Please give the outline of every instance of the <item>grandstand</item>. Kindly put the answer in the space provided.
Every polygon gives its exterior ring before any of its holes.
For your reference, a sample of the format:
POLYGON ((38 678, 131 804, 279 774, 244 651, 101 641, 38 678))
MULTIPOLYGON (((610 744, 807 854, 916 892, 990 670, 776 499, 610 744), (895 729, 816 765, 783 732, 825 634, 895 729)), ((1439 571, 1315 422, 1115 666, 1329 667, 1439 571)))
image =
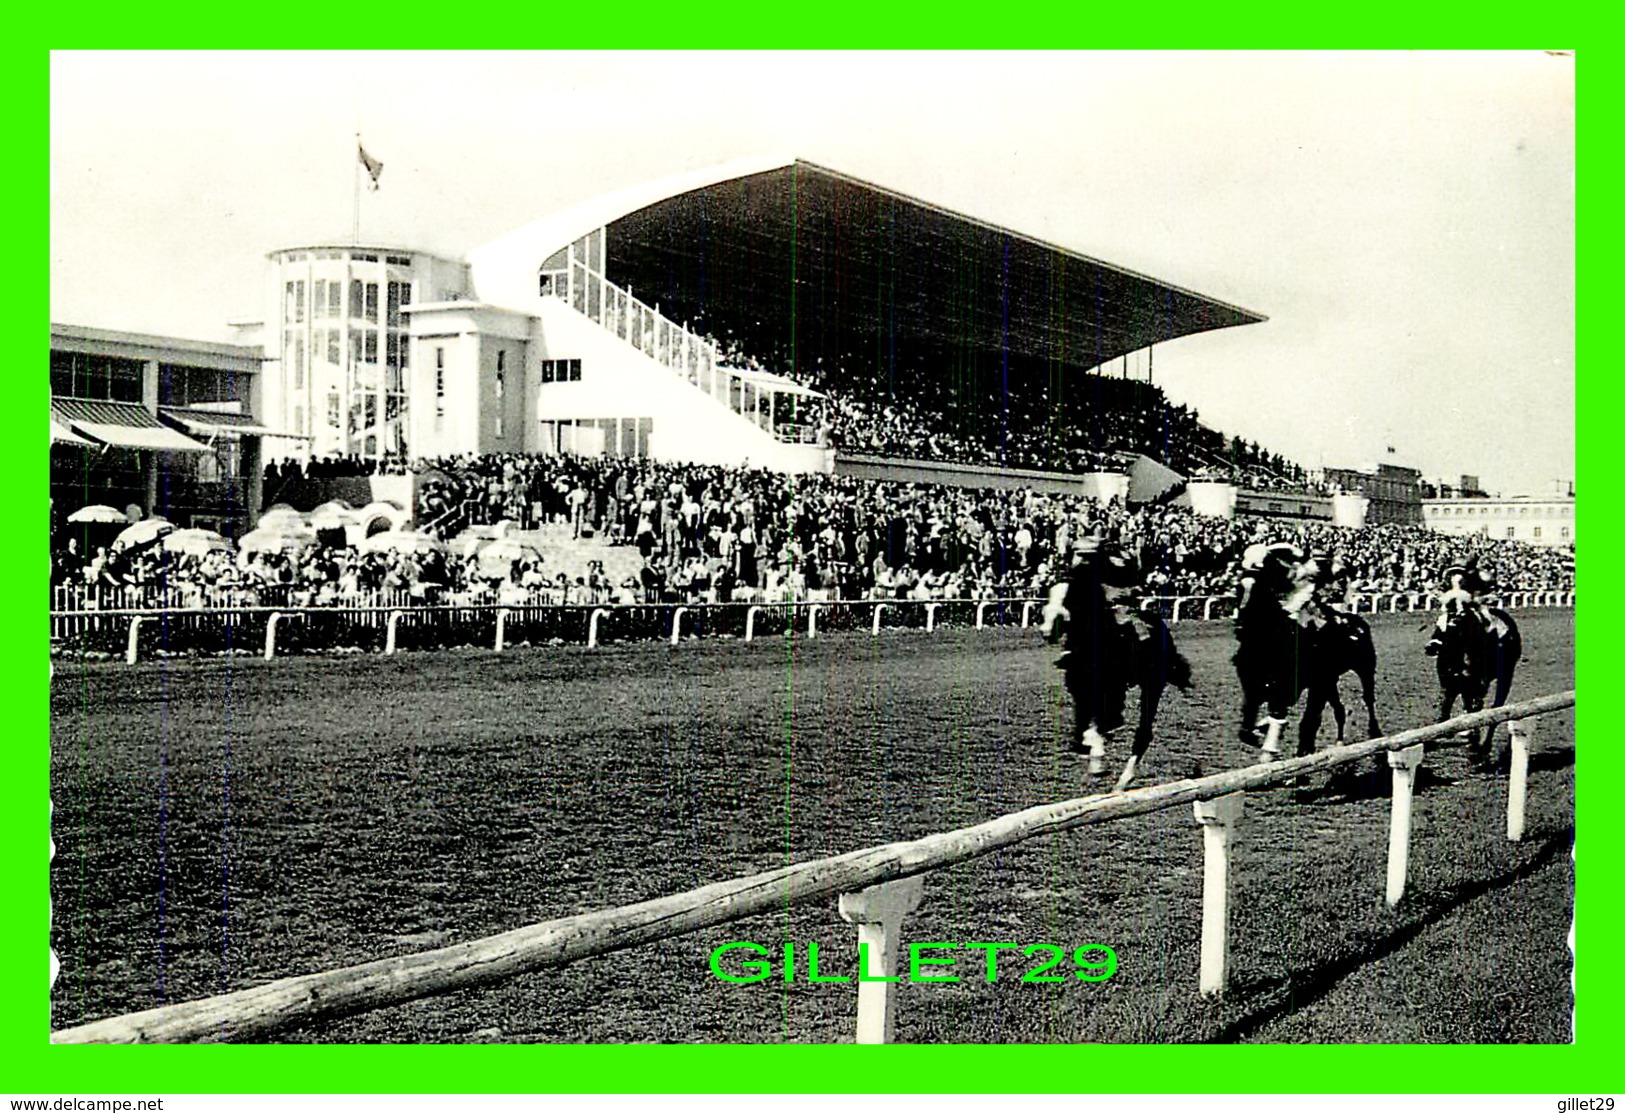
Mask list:
POLYGON ((1111 467, 1109 453, 1143 453, 1186 472, 1207 453, 1228 457, 1226 442, 1148 381, 1127 379, 1125 357, 1141 354, 1148 375, 1154 346, 1201 332, 1264 320, 1260 315, 799 159, 759 157, 646 183, 583 201, 450 260, 403 248, 318 245, 274 252, 269 315, 259 329, 267 348, 266 415, 308 439, 272 443, 272 457, 338 454, 376 461, 504 452, 621 456, 828 472, 841 452, 1079 474, 1111 467))

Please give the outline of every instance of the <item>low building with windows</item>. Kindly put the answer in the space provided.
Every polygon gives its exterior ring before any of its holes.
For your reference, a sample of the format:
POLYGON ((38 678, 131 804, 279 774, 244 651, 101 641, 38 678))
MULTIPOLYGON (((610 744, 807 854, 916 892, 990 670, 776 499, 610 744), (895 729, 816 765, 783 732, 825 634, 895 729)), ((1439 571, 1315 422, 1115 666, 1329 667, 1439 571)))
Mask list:
POLYGON ((1458 535, 1474 534, 1547 546, 1569 546, 1575 542, 1575 498, 1571 495, 1494 497, 1455 497, 1423 500, 1422 521, 1428 528, 1442 533, 1458 535))
POLYGON ((262 357, 260 348, 57 324, 51 325, 51 430, 50 477, 53 523, 84 506, 100 504, 146 516, 161 516, 178 525, 215 529, 231 537, 253 527, 260 506, 262 442, 272 431, 256 417, 262 357))

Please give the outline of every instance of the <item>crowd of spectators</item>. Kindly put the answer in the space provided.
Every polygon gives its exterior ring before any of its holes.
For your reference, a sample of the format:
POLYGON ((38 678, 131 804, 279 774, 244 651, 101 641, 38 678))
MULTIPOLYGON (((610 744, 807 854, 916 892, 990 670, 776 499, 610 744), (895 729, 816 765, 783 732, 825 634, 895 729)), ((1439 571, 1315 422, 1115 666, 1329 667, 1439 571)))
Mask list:
POLYGON ((1492 581, 1506 589, 1569 589, 1573 580, 1573 550, 1536 547, 1513 541, 1441 535, 1417 525, 1371 525, 1361 529, 1202 517, 1176 505, 1129 506, 1082 497, 879 481, 826 474, 791 476, 766 471, 615 458, 494 455, 432 461, 422 469, 417 520, 450 543, 467 526, 509 521, 519 531, 560 524, 572 535, 636 549, 638 576, 613 582, 598 568, 574 580, 547 567, 545 554, 494 570, 481 565, 476 551, 434 545, 421 552, 370 552, 324 543, 288 553, 182 555, 165 553, 161 545, 82 556, 75 542, 60 549, 53 564, 55 581, 160 590, 184 605, 241 604, 272 593, 289 604, 325 604, 381 592, 424 601, 529 599, 567 603, 813 599, 983 599, 1036 596, 1064 573, 1087 537, 1117 540, 1140 560, 1147 595, 1223 595, 1235 590, 1240 552, 1250 543, 1287 537, 1344 568, 1351 592, 1427 592, 1437 588, 1443 568, 1473 558, 1492 581))

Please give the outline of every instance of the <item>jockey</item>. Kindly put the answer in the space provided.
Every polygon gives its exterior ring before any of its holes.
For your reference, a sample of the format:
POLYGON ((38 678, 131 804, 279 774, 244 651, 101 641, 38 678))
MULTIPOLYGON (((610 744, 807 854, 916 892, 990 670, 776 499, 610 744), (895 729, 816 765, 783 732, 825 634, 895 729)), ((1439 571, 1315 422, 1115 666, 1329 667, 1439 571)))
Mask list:
POLYGON ((1493 626, 1491 617, 1478 596, 1489 587, 1488 581, 1478 572, 1476 556, 1462 564, 1453 565, 1445 569, 1441 577, 1447 588, 1440 596, 1441 612, 1433 635, 1423 650, 1430 656, 1437 655, 1442 636, 1452 617, 1460 613, 1465 613, 1477 619, 1487 630, 1493 626))
POLYGON ((1243 553, 1239 600, 1235 623, 1238 646, 1234 659, 1243 688, 1243 720, 1240 736, 1245 745, 1257 744, 1257 712, 1262 708, 1267 714, 1267 730, 1260 746, 1267 761, 1280 755, 1280 737, 1290 708, 1297 698, 1297 645, 1304 608, 1314 594, 1316 567, 1295 543, 1284 542, 1252 545, 1243 553))
POLYGON ((1115 544, 1086 538, 1080 548, 1082 559, 1075 565, 1067 583, 1064 607, 1068 615, 1067 652, 1057 664, 1067 671, 1067 683, 1077 703, 1077 721, 1087 726, 1074 741, 1074 749, 1090 753, 1090 773, 1103 771, 1106 737, 1124 722, 1124 699, 1131 674, 1131 652, 1124 647, 1139 634, 1128 624, 1133 600, 1142 579, 1134 561, 1115 544))

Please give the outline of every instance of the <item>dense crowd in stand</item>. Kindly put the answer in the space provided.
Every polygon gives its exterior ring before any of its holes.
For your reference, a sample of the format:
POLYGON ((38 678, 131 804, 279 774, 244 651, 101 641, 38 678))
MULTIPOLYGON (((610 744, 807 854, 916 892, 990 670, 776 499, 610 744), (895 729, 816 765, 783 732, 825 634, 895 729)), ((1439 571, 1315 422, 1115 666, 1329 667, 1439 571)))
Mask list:
POLYGON ((450 542, 469 526, 509 521, 520 531, 563 522, 573 534, 636 549, 638 577, 613 583, 598 570, 573 580, 546 567, 546 553, 493 570, 474 551, 372 552, 321 544, 288 553, 175 555, 158 546, 88 555, 66 540, 53 556, 53 582, 137 586, 187 605, 239 604, 274 595, 280 603, 322 605, 385 591, 424 601, 530 600, 567 603, 813 599, 985 599, 1037 596, 1066 571, 1086 537, 1120 541, 1140 562, 1148 596, 1222 595, 1234 591, 1240 554, 1247 544, 1289 536, 1340 566, 1352 593, 1436 590, 1442 569, 1473 557, 1489 580, 1508 589, 1569 589, 1573 579, 1573 552, 1481 537, 1444 536, 1417 525, 1375 525, 1356 530, 1203 517, 1175 505, 1128 506, 1081 497, 886 482, 823 474, 791 476, 766 471, 612 458, 497 455, 424 462, 416 518, 423 530, 450 542))

